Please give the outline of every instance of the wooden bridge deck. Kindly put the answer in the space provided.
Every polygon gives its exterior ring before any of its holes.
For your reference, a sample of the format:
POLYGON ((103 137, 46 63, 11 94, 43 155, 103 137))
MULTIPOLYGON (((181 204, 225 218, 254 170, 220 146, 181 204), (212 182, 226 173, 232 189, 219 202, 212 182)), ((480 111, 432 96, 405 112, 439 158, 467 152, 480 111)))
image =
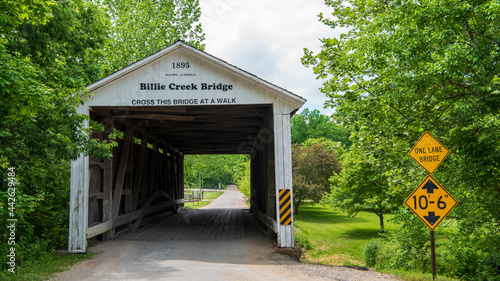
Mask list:
POLYGON ((170 215, 157 221, 152 222, 135 232, 123 236, 122 239, 135 240, 191 240, 214 239, 234 239, 257 238, 265 237, 263 233, 258 229, 258 223, 256 217, 247 209, 195 209, 191 210, 184 210, 178 213, 170 215))

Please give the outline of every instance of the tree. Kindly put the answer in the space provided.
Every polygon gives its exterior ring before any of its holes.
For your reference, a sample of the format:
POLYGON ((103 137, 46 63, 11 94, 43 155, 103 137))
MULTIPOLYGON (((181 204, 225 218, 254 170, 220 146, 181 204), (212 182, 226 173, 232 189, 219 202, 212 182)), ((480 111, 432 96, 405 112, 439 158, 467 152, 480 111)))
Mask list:
MULTIPOLYGON (((7 220, 10 216, 4 200, 7 196, 7 171, 14 170, 17 180, 15 196, 16 240, 16 251, 19 263, 62 245, 66 244, 69 201, 69 161, 81 153, 103 156, 107 155, 110 143, 99 143, 89 140, 89 131, 83 130, 82 123, 85 117, 76 114, 75 107, 82 101, 82 97, 76 94, 84 85, 98 78, 102 73, 99 58, 99 50, 104 44, 106 28, 101 21, 105 14, 97 5, 78 0, 60 1, 0 1, 2 13, 0 44, 0 145, 1 187, 0 191, 1 233, 6 233, 7 220)), ((7 264, 2 257, 2 269, 7 264)), ((3 252, 7 244, 0 246, 3 252)))
POLYGON ((500 80, 498 76, 500 72, 500 26, 496 23, 500 15, 500 6, 497 1, 488 0, 468 1, 455 0, 401 1, 333 1, 325 2, 333 10, 332 19, 320 13, 320 21, 333 28, 345 27, 350 30, 338 38, 322 38, 322 50, 317 55, 306 49, 303 59, 305 65, 314 67, 314 72, 325 81, 321 90, 329 98, 326 104, 336 108, 336 117, 342 122, 357 127, 352 137, 361 149, 376 159, 375 165, 382 164, 391 167, 385 171, 389 185, 401 185, 406 195, 426 176, 405 154, 424 131, 429 131, 450 149, 451 153, 434 176, 459 200, 459 206, 447 218, 457 218, 458 226, 454 239, 461 242, 454 255, 457 259, 456 276, 470 276, 487 279, 499 274, 500 216, 497 205, 500 198, 500 80), (479 257, 471 267, 474 272, 457 270, 469 262, 463 259, 471 248, 479 257))
POLYGON ((380 225, 380 232, 385 232, 384 227, 384 215, 396 210, 399 208, 404 199, 400 186, 389 185, 384 169, 390 168, 383 165, 378 165, 379 162, 372 156, 367 156, 359 149, 354 148, 341 158, 343 168, 339 174, 330 178, 331 184, 331 193, 326 194, 321 201, 348 213, 349 215, 354 216, 361 211, 373 212, 379 217, 380 225))
POLYGON ((246 199, 250 199, 251 195, 251 178, 250 180, 251 175, 250 168, 250 155, 238 155, 237 159, 236 164, 233 171, 233 181, 237 186, 239 190, 243 193, 246 199))
POLYGON ((327 149, 320 143, 315 143, 309 146, 301 146, 296 144, 292 148, 292 164, 293 186, 294 194, 293 198, 294 204, 294 212, 297 213, 301 203, 305 200, 311 200, 314 202, 319 202, 325 192, 329 192, 329 178, 336 173, 340 173, 340 164, 334 152, 327 149))
POLYGON ((236 182, 234 175, 238 173, 239 171, 240 158, 248 160, 247 157, 236 155, 187 155, 185 158, 185 163, 184 167, 185 173, 185 181, 187 185, 197 186, 199 187, 201 183, 201 177, 203 177, 203 185, 206 187, 218 187, 219 183, 225 186, 225 185, 236 182))
POLYGON ((109 34, 110 38, 107 42, 104 52, 104 58, 109 74, 156 52, 178 40, 183 40, 189 44, 202 49, 204 37, 199 20, 201 14, 198 0, 103 0, 102 2, 107 8, 112 24, 109 34))
MULTIPOLYGON (((141 51, 154 52, 170 43, 167 38, 184 39, 193 44, 202 39, 200 26, 194 23, 199 15, 198 1, 148 1, 148 9, 138 1, 134 7, 132 1, 43 0, 23 1, 0 0, 0 168, 0 234, 8 233, 6 220, 9 216, 7 205, 9 172, 14 169, 17 181, 15 197, 16 235, 16 263, 21 266, 25 260, 32 260, 67 243, 69 202, 70 160, 81 154, 99 158, 109 157, 112 140, 101 142, 90 139, 91 130, 83 129, 83 121, 89 117, 76 114, 75 108, 85 100, 84 86, 100 79, 111 71, 123 67, 128 61, 119 59, 107 60, 112 55, 135 59, 148 54, 141 51), (146 29, 144 14, 137 10, 143 28, 137 34, 115 31, 118 18, 124 29, 126 19, 118 16, 113 18, 108 6, 104 7, 101 2, 120 4, 130 4, 129 8, 144 7, 154 25, 146 29), (168 29, 160 25, 159 18, 167 15, 160 8, 157 15, 152 12, 159 6, 170 8, 172 17, 167 21, 174 27, 168 29), (148 33, 162 29, 164 34, 153 34, 149 43, 144 40, 148 33), (134 45, 134 34, 140 38, 136 41, 139 45, 134 45), (153 37, 162 42, 155 43, 153 37), (128 52, 130 45, 136 46, 128 52)), ((7 257, 3 255, 0 259, 1 265, 0 280, 4 271, 7 257)), ((8 243, 0 244, 0 252, 7 252, 8 243)), ((128 24, 137 19, 131 14, 121 13, 130 17, 128 24)))
POLYGON ((340 142, 347 147, 350 145, 349 138, 350 131, 342 126, 336 123, 329 117, 320 113, 318 109, 311 111, 306 108, 299 114, 295 114, 291 119, 291 135, 292 143, 300 144, 310 138, 324 138, 336 142, 340 142))

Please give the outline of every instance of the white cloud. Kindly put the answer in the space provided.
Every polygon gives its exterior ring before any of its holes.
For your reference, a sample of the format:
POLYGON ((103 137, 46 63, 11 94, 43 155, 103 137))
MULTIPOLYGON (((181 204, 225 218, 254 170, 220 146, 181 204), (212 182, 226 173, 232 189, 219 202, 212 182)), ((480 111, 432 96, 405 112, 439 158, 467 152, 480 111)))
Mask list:
POLYGON ((304 67, 300 61, 305 47, 318 53, 321 44, 318 38, 338 36, 339 32, 331 29, 318 21, 317 15, 322 11, 326 14, 330 8, 325 6, 323 0, 298 0, 280 1, 258 0, 253 1, 233 0, 200 0, 202 12, 201 23, 206 36, 206 51, 211 54, 259 77, 306 98, 308 102, 302 108, 318 109, 324 114, 333 114, 333 108, 323 109, 323 104, 326 98, 319 90, 322 85, 322 80, 317 80, 312 70, 304 67))

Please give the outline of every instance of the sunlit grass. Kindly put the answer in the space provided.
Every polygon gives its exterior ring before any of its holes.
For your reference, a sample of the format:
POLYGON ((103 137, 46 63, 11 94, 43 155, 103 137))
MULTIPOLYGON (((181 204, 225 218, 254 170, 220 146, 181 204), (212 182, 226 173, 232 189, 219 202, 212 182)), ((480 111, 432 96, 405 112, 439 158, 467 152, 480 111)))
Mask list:
MULTIPOLYGON (((361 212, 353 218, 344 213, 337 211, 333 211, 331 207, 309 204, 305 204, 299 208, 299 213, 295 217, 295 239, 305 246, 301 261, 307 263, 341 266, 351 265, 358 266, 365 266, 364 259, 364 249, 367 243, 379 236, 380 229, 378 216, 372 213, 365 212, 361 212)), ((385 270, 382 272, 396 275, 406 281, 417 281, 432 280, 432 274, 428 273, 414 272, 407 272, 399 270, 385 270)), ((436 237, 443 246, 449 243, 447 236, 450 230, 445 230, 452 228, 453 222, 449 221, 447 227, 443 227, 441 231, 437 232, 436 237)), ((387 214, 384 219, 385 229, 388 232, 395 230, 396 226, 388 221, 392 216, 387 214)), ((456 281, 457 279, 449 278, 437 275, 436 281, 456 281)))
POLYGON ((84 260, 92 258, 93 254, 89 253, 83 254, 71 254, 59 255, 48 253, 41 255, 36 261, 29 261, 16 267, 16 273, 14 274, 6 271, 0 273, 0 280, 18 281, 39 280, 47 280, 56 273, 66 270, 72 265, 84 260))
MULTIPOLYGON (((372 213, 362 212, 354 217, 351 217, 344 213, 337 211, 333 211, 331 207, 316 205, 306 204, 300 207, 299 212, 295 217, 295 237, 300 240, 302 236, 309 241, 310 248, 305 250, 302 259, 303 262, 329 265, 353 265, 364 266, 364 257, 363 253, 365 245, 372 239, 378 237, 380 229, 378 216, 372 213)), ((394 228, 393 224, 387 222, 388 216, 384 218, 385 224, 385 230, 390 231, 394 228)))
POLYGON ((215 191, 211 191, 209 192, 204 192, 204 196, 203 194, 204 199, 215 199, 222 195, 225 192, 215 191))

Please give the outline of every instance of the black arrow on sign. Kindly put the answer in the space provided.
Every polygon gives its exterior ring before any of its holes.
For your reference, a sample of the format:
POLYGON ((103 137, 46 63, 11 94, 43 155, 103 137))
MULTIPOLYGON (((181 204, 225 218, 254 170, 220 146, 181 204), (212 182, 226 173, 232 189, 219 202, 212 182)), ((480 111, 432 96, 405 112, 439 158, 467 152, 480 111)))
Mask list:
POLYGON ((437 191, 438 187, 430 180, 421 188, 423 189, 427 189, 427 193, 430 194, 428 193, 433 193, 433 190, 436 189, 437 191))
POLYGON ((424 216, 425 219, 432 225, 434 225, 440 217, 441 216, 435 216, 435 212, 428 212, 428 216, 424 216))

